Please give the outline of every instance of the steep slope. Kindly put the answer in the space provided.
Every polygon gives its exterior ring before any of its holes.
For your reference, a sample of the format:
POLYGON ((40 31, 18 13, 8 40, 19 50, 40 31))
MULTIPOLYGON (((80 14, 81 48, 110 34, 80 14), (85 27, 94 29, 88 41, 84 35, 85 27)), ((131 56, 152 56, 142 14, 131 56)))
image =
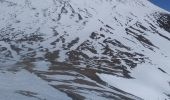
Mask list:
POLYGON ((35 74, 54 88, 66 93, 70 97, 74 99, 98 99, 96 100, 113 99, 117 100, 140 99, 152 100, 161 99, 169 99, 170 91, 170 75, 169 61, 170 53, 170 14, 167 12, 153 5, 148 0, 82 0, 80 1, 74 0, 7 0, 0 0, 0 12, 4 12, 0 14, 0 62, 4 65, 9 64, 15 66, 22 65, 21 69, 25 69, 30 72, 35 74), (135 91, 140 91, 143 93, 138 93, 135 91), (150 92, 150 94, 144 93, 146 92, 150 92))

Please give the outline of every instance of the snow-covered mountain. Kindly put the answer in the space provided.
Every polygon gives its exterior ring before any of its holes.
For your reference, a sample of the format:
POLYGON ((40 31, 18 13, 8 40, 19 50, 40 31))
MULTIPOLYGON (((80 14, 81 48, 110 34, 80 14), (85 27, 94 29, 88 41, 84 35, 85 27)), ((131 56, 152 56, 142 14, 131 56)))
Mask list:
POLYGON ((170 17, 170 13, 154 5, 147 0, 64 0, 0 0, 0 73, 0 97, 4 100, 62 100, 60 99, 67 100, 71 99, 76 100, 130 100, 166 100, 170 99, 170 17))

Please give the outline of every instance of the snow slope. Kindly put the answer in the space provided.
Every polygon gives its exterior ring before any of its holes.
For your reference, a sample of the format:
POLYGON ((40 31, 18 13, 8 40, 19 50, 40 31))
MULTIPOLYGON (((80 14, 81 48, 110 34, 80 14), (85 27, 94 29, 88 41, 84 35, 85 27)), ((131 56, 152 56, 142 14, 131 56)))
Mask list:
POLYGON ((1 91, 0 92, 0 96, 1 100, 56 100, 56 99, 60 100, 64 99, 65 100, 72 100, 66 94, 62 93, 59 91, 49 86, 48 83, 42 80, 38 77, 32 73, 31 73, 26 70, 25 70, 18 68, 12 68, 15 67, 20 67, 16 65, 17 66, 6 67, 8 66, 3 66, 3 68, 1 68, 0 74, 0 78, 1 82, 0 83, 0 87, 1 91))
MULTIPOLYGON (((102 100, 106 99, 125 100, 139 100, 143 99, 148 100, 163 100, 170 99, 170 67, 169 69, 170 61, 170 13, 154 5, 147 0, 82 0, 80 1, 74 0, 0 0, 0 27, 0 62, 2 67, 7 66, 15 66, 20 65, 23 70, 17 71, 15 76, 11 75, 8 71, 4 71, 8 74, 3 74, 1 75, 4 80, 2 84, 8 83, 7 77, 15 77, 16 79, 25 78, 29 80, 30 78, 36 78, 38 84, 46 84, 44 88, 48 89, 57 93, 59 91, 63 92, 63 98, 102 100), (26 73, 26 76, 22 76, 21 73, 26 73), (33 77, 29 72, 34 73, 33 77)), ((16 81, 16 83, 25 84, 26 80, 16 81)), ((46 94, 41 94, 43 99, 46 94)), ((15 83, 9 87, 15 87, 15 83)), ((35 82, 27 82, 31 84, 35 82)), ((14 89, 20 89, 19 87, 14 89)))

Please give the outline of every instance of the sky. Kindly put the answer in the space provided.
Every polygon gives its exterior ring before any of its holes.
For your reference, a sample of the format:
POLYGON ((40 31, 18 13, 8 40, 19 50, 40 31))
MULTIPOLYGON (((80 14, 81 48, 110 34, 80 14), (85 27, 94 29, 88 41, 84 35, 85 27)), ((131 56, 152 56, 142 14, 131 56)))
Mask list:
POLYGON ((166 10, 170 11, 170 0, 150 0, 151 2, 160 7, 166 10))

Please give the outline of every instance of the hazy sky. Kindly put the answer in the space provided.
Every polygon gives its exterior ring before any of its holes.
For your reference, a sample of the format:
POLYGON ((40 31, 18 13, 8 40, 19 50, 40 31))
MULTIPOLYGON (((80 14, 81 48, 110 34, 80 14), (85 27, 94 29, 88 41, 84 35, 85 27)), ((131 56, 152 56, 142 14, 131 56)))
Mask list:
POLYGON ((152 0, 150 1, 157 5, 169 11, 170 11, 170 0, 152 0))

